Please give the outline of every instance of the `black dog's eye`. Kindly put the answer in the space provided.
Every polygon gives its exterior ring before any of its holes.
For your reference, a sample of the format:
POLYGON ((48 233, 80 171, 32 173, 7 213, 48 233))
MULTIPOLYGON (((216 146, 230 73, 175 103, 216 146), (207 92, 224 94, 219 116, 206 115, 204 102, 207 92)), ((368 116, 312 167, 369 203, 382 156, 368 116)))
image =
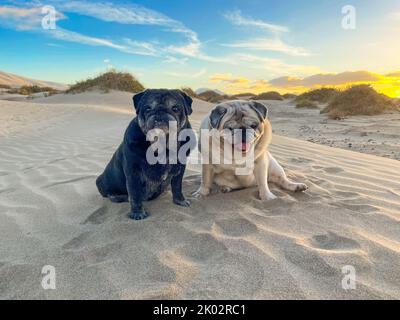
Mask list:
POLYGON ((172 107, 173 112, 178 113, 180 110, 179 106, 176 106, 172 107))
POLYGON ((258 128, 258 124, 252 124, 251 127, 252 129, 256 130, 258 128))
POLYGON ((151 107, 150 106, 146 106, 148 107, 145 107, 143 111, 145 112, 143 113, 147 113, 151 111, 151 107))

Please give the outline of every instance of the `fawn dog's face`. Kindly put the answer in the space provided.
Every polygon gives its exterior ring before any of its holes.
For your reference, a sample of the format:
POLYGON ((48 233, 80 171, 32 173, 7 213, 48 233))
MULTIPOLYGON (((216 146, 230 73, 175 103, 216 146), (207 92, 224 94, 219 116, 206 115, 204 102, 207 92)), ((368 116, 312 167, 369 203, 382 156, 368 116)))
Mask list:
POLYGON ((261 103, 254 101, 248 101, 236 100, 222 103, 216 106, 211 113, 210 118, 210 123, 211 127, 220 131, 222 140, 233 148, 243 153, 247 153, 261 137, 264 133, 264 126, 263 124, 267 117, 268 111, 267 107, 261 103))

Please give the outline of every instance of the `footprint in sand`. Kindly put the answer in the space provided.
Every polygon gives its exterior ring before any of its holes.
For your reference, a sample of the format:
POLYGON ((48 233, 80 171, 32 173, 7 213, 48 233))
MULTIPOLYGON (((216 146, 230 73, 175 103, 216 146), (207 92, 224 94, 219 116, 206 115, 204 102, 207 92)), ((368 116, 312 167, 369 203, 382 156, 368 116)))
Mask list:
POLYGON ((85 250, 84 255, 86 260, 88 264, 94 264, 101 263, 114 258, 117 258, 121 250, 122 244, 117 242, 113 242, 115 243, 109 243, 99 247, 88 249, 90 250, 85 250))
POLYGON ((293 163, 300 164, 305 164, 312 163, 313 161, 313 160, 305 158, 299 157, 297 158, 292 158, 289 160, 293 163))
POLYGON ((345 171, 342 168, 338 167, 326 167, 322 169, 327 173, 331 174, 335 174, 345 171))
POLYGON ((85 232, 74 238, 62 246, 62 249, 69 250, 74 250, 81 249, 87 241, 91 234, 91 232, 85 232))
POLYGON ((337 276, 341 274, 341 271, 329 265, 321 256, 302 245, 296 245, 291 248, 286 250, 285 254, 285 258, 290 262, 296 266, 314 275, 325 276, 337 276))
POLYGON ((116 212, 112 212, 108 206, 107 205, 103 205, 92 212, 86 219, 82 224, 86 224, 90 223, 95 224, 101 224, 105 222, 108 218, 114 215, 116 218, 116 212))
POLYGON ((332 232, 328 232, 327 234, 316 235, 305 241, 312 247, 325 250, 336 250, 334 251, 343 250, 353 250, 361 248, 360 244, 356 241, 349 238, 343 237, 336 234, 332 232))
POLYGON ((203 261, 223 255, 228 250, 224 244, 213 236, 210 234, 205 233, 199 234, 193 236, 191 240, 184 247, 179 250, 179 253, 187 257, 192 260, 199 261, 203 261))
POLYGON ((216 224, 222 233, 228 236, 237 237, 238 237, 255 233, 258 231, 257 226, 248 220, 239 218, 240 219, 225 219, 217 221, 216 220, 216 224))

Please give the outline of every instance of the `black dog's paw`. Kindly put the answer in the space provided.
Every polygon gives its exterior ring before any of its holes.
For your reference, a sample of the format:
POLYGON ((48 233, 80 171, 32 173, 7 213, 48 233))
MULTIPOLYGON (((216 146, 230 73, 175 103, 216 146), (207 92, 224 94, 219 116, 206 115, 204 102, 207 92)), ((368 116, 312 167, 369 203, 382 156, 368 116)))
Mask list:
POLYGON ((148 217, 148 213, 143 209, 141 210, 135 210, 130 212, 128 216, 132 219, 135 220, 142 220, 148 217))
POLYGON ((112 195, 108 196, 109 200, 114 203, 118 203, 127 202, 129 201, 128 195, 112 195))
POLYGON ((177 199, 173 199, 173 202, 178 205, 184 207, 190 207, 190 203, 191 205, 190 201, 185 199, 181 200, 177 199))

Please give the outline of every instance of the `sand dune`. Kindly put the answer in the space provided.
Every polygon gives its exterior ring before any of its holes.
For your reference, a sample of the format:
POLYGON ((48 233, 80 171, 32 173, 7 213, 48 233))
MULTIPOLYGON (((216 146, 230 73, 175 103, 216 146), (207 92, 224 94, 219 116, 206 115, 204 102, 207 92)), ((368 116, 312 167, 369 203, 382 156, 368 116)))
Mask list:
POLYGON ((27 78, 17 75, 1 71, 0 72, 0 84, 7 85, 13 87, 18 87, 26 85, 30 86, 35 85, 43 87, 51 87, 56 89, 63 90, 67 89, 68 87, 67 85, 53 82, 46 81, 27 78))
MULTIPOLYGON (((130 95, 115 93, 93 96, 87 101, 63 102, 61 96, 33 103, 0 101, 0 298, 117 299, 165 298, 276 299, 400 299, 400 162, 393 160, 320 145, 275 135, 271 150, 293 179, 307 183, 311 187, 305 194, 293 194, 271 187, 279 199, 268 202, 259 201, 255 188, 227 194, 215 194, 204 200, 192 199, 192 207, 188 209, 172 205, 170 192, 146 204, 151 214, 147 220, 137 222, 127 219, 128 204, 111 204, 98 194, 94 182, 120 141, 123 133, 133 114, 130 95), (42 279, 41 270, 44 265, 56 266, 57 290, 43 290, 40 285, 42 279), (342 268, 345 264, 356 267, 356 290, 342 290, 342 268)), ((184 183, 184 192, 189 196, 200 184, 199 167, 190 165, 184 183)), ((192 124, 197 127, 201 118, 212 105, 196 100, 192 124)))

